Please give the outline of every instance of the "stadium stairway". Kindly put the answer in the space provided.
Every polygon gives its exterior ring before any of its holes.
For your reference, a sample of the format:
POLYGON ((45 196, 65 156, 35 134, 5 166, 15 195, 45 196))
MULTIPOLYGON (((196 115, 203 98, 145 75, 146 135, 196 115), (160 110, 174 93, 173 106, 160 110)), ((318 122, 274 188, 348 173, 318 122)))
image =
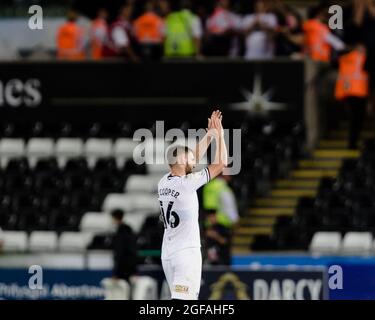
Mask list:
MULTIPOLYGON (((298 165, 289 174, 285 179, 275 181, 268 195, 264 197, 255 199, 253 206, 250 207, 246 215, 241 217, 240 221, 234 232, 232 247, 232 254, 248 254, 251 250, 251 245, 257 235, 264 235, 268 236, 272 235, 274 225, 279 216, 293 216, 300 197, 315 197, 320 183, 320 179, 326 177, 333 178, 337 177, 339 170, 344 159, 358 158, 360 154, 360 150, 351 150, 347 148, 348 132, 348 123, 344 122, 339 124, 338 129, 332 130, 327 133, 326 137, 319 141, 318 145, 309 158, 299 160, 298 165)), ((365 139, 375 138, 375 129, 366 123, 365 127, 361 134, 361 142, 365 139)))

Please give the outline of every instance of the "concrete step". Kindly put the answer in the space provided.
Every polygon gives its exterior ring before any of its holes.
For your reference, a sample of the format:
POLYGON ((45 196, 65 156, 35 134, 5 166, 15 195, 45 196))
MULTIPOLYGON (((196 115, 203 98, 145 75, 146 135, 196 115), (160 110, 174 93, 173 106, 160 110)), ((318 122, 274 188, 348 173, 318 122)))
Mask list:
POLYGON ((319 185, 319 179, 286 179, 284 180, 279 180, 275 182, 274 187, 277 188, 287 188, 296 189, 294 188, 303 189, 314 189, 318 187, 319 185))
POLYGON ((240 221, 240 225, 243 226, 266 226, 268 227, 273 226, 277 218, 278 217, 272 217, 266 216, 262 217, 258 216, 250 216, 246 217, 242 217, 240 221))
POLYGON ((241 236, 239 235, 246 236, 265 235, 270 235, 272 232, 273 227, 237 227, 234 231, 234 235, 237 236, 241 236))
POLYGON ((271 191, 271 197, 285 197, 289 198, 298 197, 296 198, 308 196, 309 197, 314 197, 316 194, 316 190, 295 189, 276 189, 271 191))
POLYGON ((318 149, 313 152, 313 157, 317 159, 334 159, 338 160, 344 158, 357 158, 361 155, 359 150, 345 150, 347 149, 330 150, 318 149))
POLYGON ((261 207, 286 207, 288 208, 295 207, 297 203, 297 198, 290 198, 292 199, 284 198, 278 198, 267 197, 263 198, 260 198, 255 200, 255 205, 261 207))
POLYGON ((309 169, 311 170, 305 169, 306 170, 300 169, 302 170, 295 170, 291 172, 291 177, 296 178, 300 178, 304 179, 309 178, 313 178, 320 179, 324 177, 336 177, 338 173, 338 170, 328 169, 327 170, 321 169, 309 169))
POLYGON ((250 216, 263 216, 276 217, 282 215, 293 215, 295 211, 294 207, 288 208, 281 208, 269 207, 265 207, 263 208, 250 208, 249 211, 250 216))
POLYGON ((316 159, 318 160, 300 160, 298 164, 300 169, 339 169, 342 163, 342 160, 322 160, 316 159))

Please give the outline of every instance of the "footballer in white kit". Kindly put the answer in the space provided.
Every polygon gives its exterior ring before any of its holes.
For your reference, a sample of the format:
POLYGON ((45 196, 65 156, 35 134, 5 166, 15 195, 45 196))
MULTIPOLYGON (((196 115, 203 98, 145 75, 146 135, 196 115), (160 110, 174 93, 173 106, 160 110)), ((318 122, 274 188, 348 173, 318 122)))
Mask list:
POLYGON ((214 111, 209 121, 207 134, 199 143, 195 151, 183 146, 173 146, 168 150, 167 155, 171 171, 158 182, 158 197, 161 209, 161 217, 165 228, 162 246, 162 265, 171 293, 171 298, 178 300, 197 300, 199 295, 202 266, 202 261, 199 222, 199 204, 196 190, 221 173, 227 164, 227 154, 221 122, 222 118, 220 111, 214 111), (205 153, 213 137, 216 143, 216 153, 213 163, 201 171, 192 173, 196 163, 205 153))

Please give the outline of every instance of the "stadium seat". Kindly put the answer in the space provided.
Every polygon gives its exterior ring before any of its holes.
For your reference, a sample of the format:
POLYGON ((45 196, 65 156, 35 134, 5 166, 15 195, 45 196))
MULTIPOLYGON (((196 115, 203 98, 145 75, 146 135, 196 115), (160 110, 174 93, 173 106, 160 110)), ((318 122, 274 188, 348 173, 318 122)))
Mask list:
POLYGON ((124 223, 130 226, 133 231, 137 234, 139 233, 146 219, 149 214, 149 212, 145 211, 134 211, 125 214, 123 220, 124 223))
POLYGON ((101 281, 102 288, 103 287, 104 288, 105 296, 105 300, 130 300, 130 286, 128 282, 124 280, 120 279, 121 280, 115 280, 111 278, 106 278, 101 281))
POLYGON ((113 151, 114 151, 114 155, 116 159, 118 168, 122 168, 124 165, 126 160, 134 158, 133 157, 133 152, 138 143, 132 139, 130 138, 120 138, 115 141, 113 151))
POLYGON ((4 138, 0 140, 0 151, 1 163, 1 167, 5 168, 7 164, 10 159, 18 158, 24 156, 25 154, 25 144, 23 140, 22 139, 4 138))
POLYGON ((4 240, 3 251, 6 252, 23 252, 27 250, 28 246, 28 240, 27 233, 23 231, 3 231, 2 236, 3 242, 4 240))
POLYGON ((130 281, 132 285, 132 299, 135 300, 157 300, 158 294, 158 285, 156 280, 151 277, 147 276, 133 276, 130 281))
POLYGON ((29 140, 29 141, 26 148, 28 159, 29 157, 29 162, 31 167, 33 168, 36 164, 39 159, 52 157, 54 154, 54 143, 52 139, 48 138, 33 138, 29 140))
POLYGON ((80 252, 85 251, 88 245, 92 239, 92 234, 88 233, 74 232, 62 232, 59 238, 59 250, 62 252, 80 252))
POLYGON ((341 234, 338 232, 316 232, 313 237, 311 241, 309 249, 314 254, 338 254, 341 248, 341 234))
POLYGON ((56 251, 58 244, 58 240, 57 233, 52 231, 35 231, 30 234, 29 243, 29 250, 33 252, 52 252, 56 251))
POLYGON ((160 212, 160 205, 156 195, 152 194, 147 194, 140 193, 132 195, 132 209, 135 210, 145 210, 152 213, 160 212))
POLYGON ((90 167, 94 167, 95 163, 98 158, 103 158, 110 157, 112 154, 112 143, 110 139, 89 138, 86 142, 84 148, 85 154, 87 158, 89 166, 90 167))
POLYGON ((157 185, 162 176, 163 175, 157 174, 153 175, 131 175, 128 179, 125 186, 125 192, 135 192, 156 193, 157 191, 157 185))
POLYGON ((59 164, 60 167, 64 167, 68 159, 81 157, 83 154, 83 142, 81 139, 77 138, 62 138, 57 140, 56 145, 56 157, 58 158, 59 164))
POLYGON ((102 210, 105 212, 109 212, 109 214, 112 210, 119 209, 123 210, 126 212, 130 211, 134 209, 133 204, 133 198, 131 195, 127 194, 119 194, 111 193, 113 194, 108 194, 105 199, 102 206, 102 210))
POLYGON ((83 215, 83 216, 81 220, 80 227, 80 231, 82 232, 99 233, 103 233, 112 231, 112 220, 110 215, 105 213, 99 212, 88 212, 83 215))
POLYGON ((349 232, 345 234, 345 235, 342 242, 342 252, 346 254, 355 254, 353 255, 367 254, 371 252, 372 246, 373 237, 371 233, 369 232, 349 232))

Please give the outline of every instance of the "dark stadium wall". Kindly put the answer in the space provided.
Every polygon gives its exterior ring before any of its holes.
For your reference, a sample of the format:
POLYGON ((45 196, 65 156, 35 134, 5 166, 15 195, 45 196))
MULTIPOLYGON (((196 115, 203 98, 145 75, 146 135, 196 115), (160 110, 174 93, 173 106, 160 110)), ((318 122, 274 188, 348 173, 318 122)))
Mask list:
POLYGON ((239 128, 244 121, 260 117, 287 124, 303 121, 304 105, 303 87, 304 83, 304 62, 284 60, 268 62, 210 62, 192 63, 188 61, 147 64, 129 64, 113 62, 93 63, 88 62, 82 63, 53 62, 47 63, 0 63, 1 72, 0 81, 0 122, 13 121, 24 123, 38 120, 54 123, 60 121, 71 121, 83 124, 88 121, 97 121, 110 124, 118 120, 128 121, 134 124, 150 123, 159 120, 172 121, 171 125, 175 125, 176 119, 182 119, 198 126, 205 126, 205 120, 214 106, 221 106, 226 113, 226 126, 239 128))

